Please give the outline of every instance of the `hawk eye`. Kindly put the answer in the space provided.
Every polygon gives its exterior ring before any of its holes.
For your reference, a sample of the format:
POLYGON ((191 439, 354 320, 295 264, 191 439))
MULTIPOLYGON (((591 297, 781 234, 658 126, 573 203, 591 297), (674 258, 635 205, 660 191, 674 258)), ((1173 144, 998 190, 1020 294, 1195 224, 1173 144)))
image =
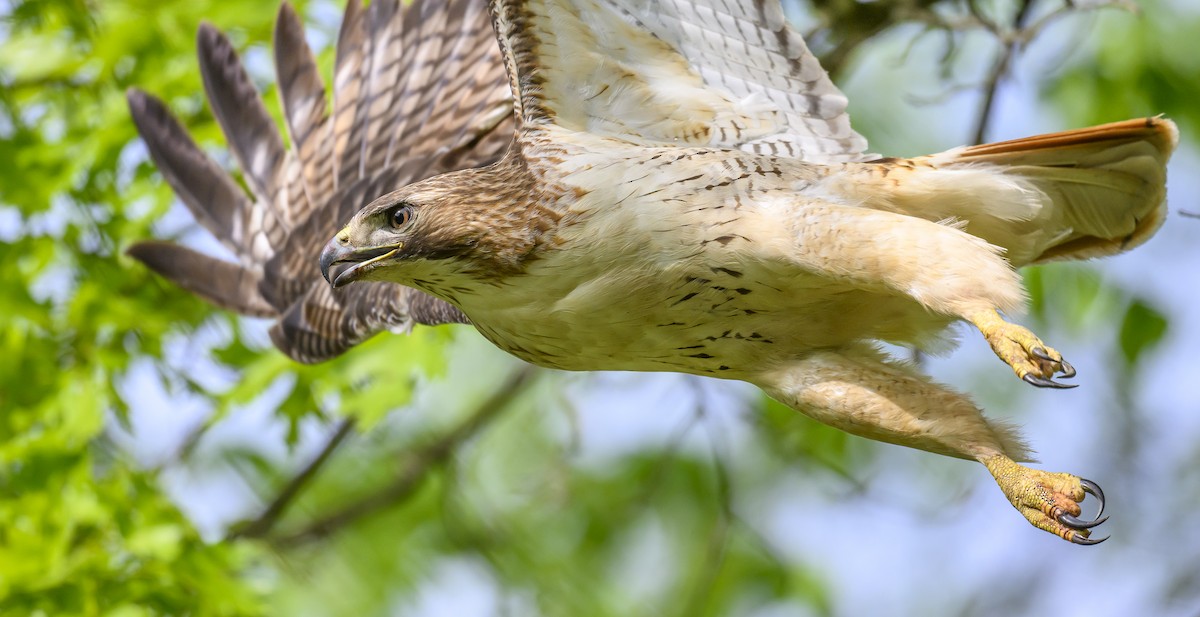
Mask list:
POLYGON ((392 210, 390 214, 390 221, 392 226, 398 229, 403 227, 411 221, 414 215, 413 207, 409 204, 405 204, 392 210))

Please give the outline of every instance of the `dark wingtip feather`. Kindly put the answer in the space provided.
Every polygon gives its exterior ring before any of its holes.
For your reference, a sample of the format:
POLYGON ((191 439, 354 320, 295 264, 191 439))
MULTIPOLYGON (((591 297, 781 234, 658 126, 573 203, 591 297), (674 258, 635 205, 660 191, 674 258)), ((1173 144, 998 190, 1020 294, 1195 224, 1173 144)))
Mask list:
POLYGON ((300 19, 298 14, 290 2, 285 1, 281 3, 277 16, 275 27, 275 34, 277 37, 282 26, 287 25, 300 25, 300 19))
POLYGON ((144 112, 147 104, 146 100, 152 96, 136 87, 128 87, 125 92, 128 105, 132 114, 135 118, 144 112))
POLYGON ((153 95, 134 87, 126 89, 126 98, 130 113, 139 134, 149 147, 152 137, 164 133, 171 133, 171 127, 165 126, 170 118, 170 113, 163 102, 153 95))
POLYGON ((156 97, 135 87, 126 88, 126 100, 133 118, 141 133, 144 125, 154 115, 166 113, 166 106, 156 97))
POLYGON ((237 226, 234 221, 248 204, 245 194, 229 177, 227 173, 198 148, 188 133, 160 99, 135 88, 131 88, 125 93, 133 121, 159 171, 200 223, 232 250, 241 253, 241 238, 235 237, 237 226))
POLYGON ((362 0, 348 0, 343 16, 336 45, 335 74, 345 58, 352 54, 359 53, 362 41, 361 20, 363 9, 362 0))
POLYGON ((223 42, 228 46, 228 42, 220 31, 210 22, 206 20, 202 20, 198 26, 197 35, 197 45, 200 50, 210 50, 215 48, 223 42))
MULTIPOLYGON (((275 25, 274 36, 274 56, 280 96, 294 148, 306 165, 312 166, 312 148, 309 143, 314 131, 323 125, 326 114, 325 84, 321 77, 312 52, 305 38, 303 23, 293 8, 286 2, 281 5, 275 25)), ((316 169, 307 169, 306 174, 315 175, 316 169)), ((315 179, 309 178, 310 183, 315 179)))
POLYGON ((263 103, 260 94, 251 82, 234 47, 226 36, 209 23, 203 22, 198 29, 197 38, 199 64, 209 103, 230 144, 251 187, 257 196, 267 201, 273 201, 280 185, 280 177, 286 154, 279 132, 263 103))
POLYGON ((262 277, 257 273, 232 263, 205 255, 188 248, 168 242, 156 241, 137 242, 126 249, 125 254, 141 262, 160 275, 217 306, 251 316, 274 317, 279 312, 267 303, 257 291, 262 277))

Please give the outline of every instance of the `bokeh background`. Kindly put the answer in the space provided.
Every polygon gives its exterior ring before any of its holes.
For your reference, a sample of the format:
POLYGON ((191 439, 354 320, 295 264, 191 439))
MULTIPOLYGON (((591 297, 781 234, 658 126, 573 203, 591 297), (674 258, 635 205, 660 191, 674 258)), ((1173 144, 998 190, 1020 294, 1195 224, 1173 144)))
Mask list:
MULTIPOLYGON (((1040 0, 803 0, 784 4, 847 94, 856 127, 880 154, 916 155, 959 145, 1161 113, 1179 122, 1183 141, 1170 169, 1171 214, 1157 238, 1128 255, 1100 262, 1027 269, 1031 311, 1022 318, 1077 366, 1081 388, 1065 392, 1035 390, 1017 382, 972 330, 951 356, 920 359, 938 379, 972 392, 993 416, 1023 424, 1046 469, 1070 471, 1098 481, 1108 493, 1111 541, 1094 548, 1074 547, 1027 526, 978 465, 848 437, 779 406, 744 384, 664 374, 574 374, 532 369, 490 347, 469 327, 420 328, 410 336, 381 336, 333 363, 301 368, 271 348, 264 322, 216 311, 121 255, 124 247, 140 238, 171 238, 218 255, 224 250, 191 220, 152 168, 125 109, 123 90, 133 85, 162 96, 216 159, 233 168, 202 94, 193 36, 202 19, 228 32, 275 110, 269 45, 275 2, 123 0, 0 0, 0 615, 582 615, 1179 615, 1200 615, 1200 218, 1200 114, 1200 5, 1191 0, 1116 2, 1040 0)), ((315 0, 298 4, 328 76, 342 2, 315 0)))

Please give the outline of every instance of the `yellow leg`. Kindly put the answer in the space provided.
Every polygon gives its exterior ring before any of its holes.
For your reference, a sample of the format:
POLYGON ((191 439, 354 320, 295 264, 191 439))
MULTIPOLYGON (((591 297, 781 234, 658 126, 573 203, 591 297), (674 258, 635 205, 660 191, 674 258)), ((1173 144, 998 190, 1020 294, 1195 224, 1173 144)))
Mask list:
POLYGON ((1072 388, 1076 385, 1057 382, 1051 378, 1060 373, 1066 378, 1074 377, 1076 373, 1073 367, 1063 359, 1059 352, 1046 345, 1032 332, 1022 326, 1007 322, 993 308, 970 313, 966 316, 982 333, 997 356, 1008 364, 1019 378, 1033 385, 1041 387, 1072 388))
POLYGON ((980 462, 987 467, 1010 502, 1035 526, 1077 544, 1093 544, 1099 541, 1089 539, 1087 531, 1105 520, 1086 521, 1079 519, 1080 503, 1088 492, 1096 496, 1104 507, 1102 493, 1096 484, 1066 473, 1050 473, 1025 467, 1013 461, 1027 458, 1029 453, 1014 429, 986 418, 967 397, 935 383, 906 365, 887 361, 878 351, 861 346, 813 353, 758 376, 754 382, 774 398, 819 421, 852 434, 980 462))

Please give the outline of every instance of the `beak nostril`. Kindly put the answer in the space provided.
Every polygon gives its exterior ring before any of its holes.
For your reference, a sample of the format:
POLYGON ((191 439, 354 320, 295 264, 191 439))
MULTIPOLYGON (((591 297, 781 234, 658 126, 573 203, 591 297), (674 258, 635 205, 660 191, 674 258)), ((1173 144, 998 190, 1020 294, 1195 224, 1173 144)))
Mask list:
POLYGON ((344 244, 348 243, 349 239, 349 233, 347 229, 343 229, 337 234, 336 239, 339 243, 344 244))

